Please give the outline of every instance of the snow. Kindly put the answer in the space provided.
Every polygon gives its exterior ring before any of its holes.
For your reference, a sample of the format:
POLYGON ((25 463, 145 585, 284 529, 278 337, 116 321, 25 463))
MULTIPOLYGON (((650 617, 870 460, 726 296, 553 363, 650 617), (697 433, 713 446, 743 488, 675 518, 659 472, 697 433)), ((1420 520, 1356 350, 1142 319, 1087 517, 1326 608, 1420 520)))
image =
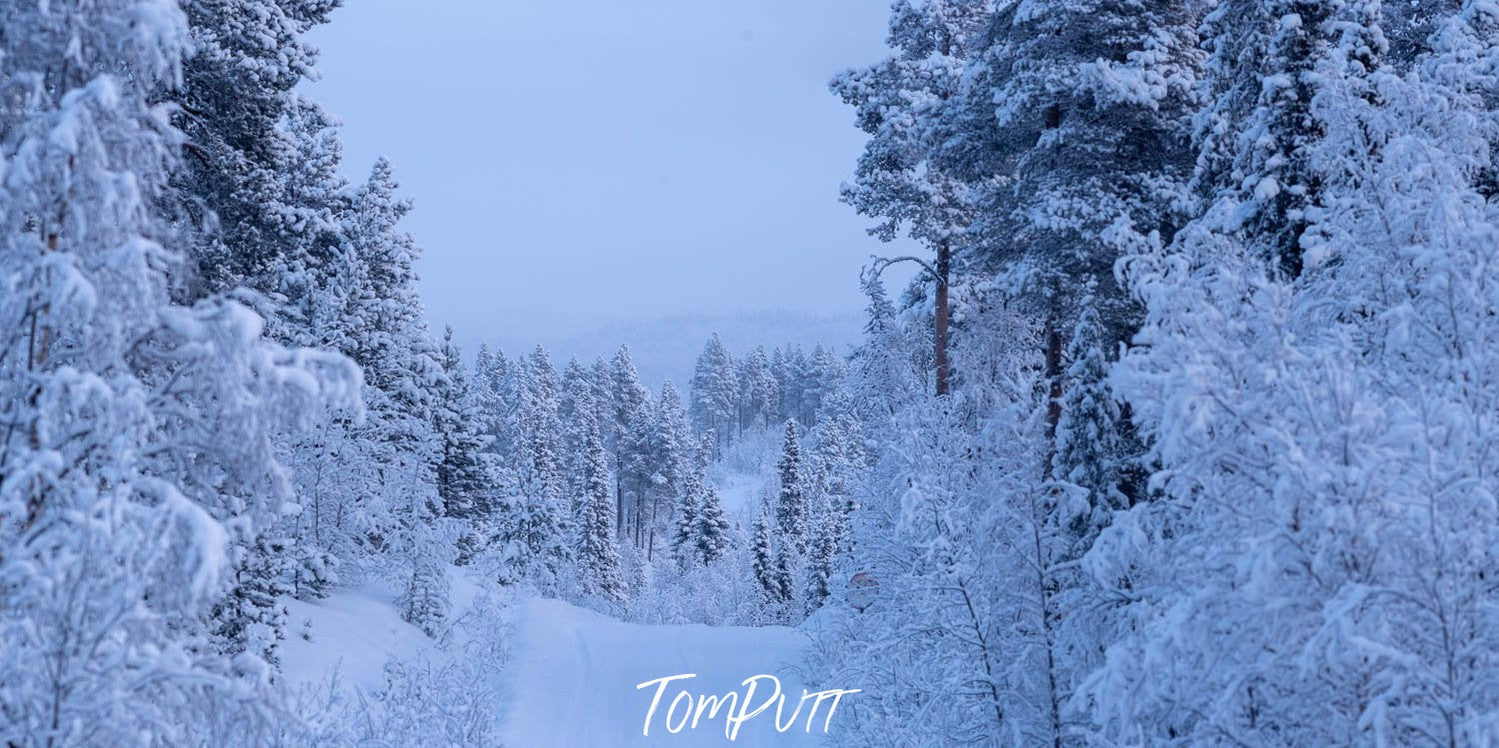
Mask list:
POLYGON ((759 494, 766 480, 765 475, 739 472, 731 472, 722 476, 717 487, 726 512, 731 515, 738 515, 746 508, 757 508, 759 503, 759 494))
MULTIPOLYGON (((447 660, 448 655, 439 648, 438 642, 401 618, 396 602, 398 592, 383 585, 373 583, 337 591, 322 600, 306 601, 290 598, 281 599, 288 611, 287 635, 281 646, 282 675, 292 684, 319 685, 335 674, 343 688, 368 692, 382 685, 385 664, 391 657, 409 662, 424 655, 435 661, 447 660), (303 638, 303 632, 311 630, 311 642, 303 638)), ((471 608, 482 590, 482 584, 469 578, 459 568, 449 567, 451 590, 449 596, 456 621, 471 608)))
MULTIPOLYGON (((711 721, 705 711, 698 726, 673 734, 665 730, 665 711, 681 689, 696 695, 744 692, 743 679, 762 674, 775 675, 792 695, 786 706, 787 719, 803 685, 793 670, 807 635, 787 627, 712 627, 701 625, 657 626, 625 623, 555 600, 534 599, 522 603, 514 672, 507 698, 510 704, 503 734, 510 745, 527 746, 725 745, 723 713, 711 721), (637 689, 637 684, 683 673, 696 673, 696 678, 668 684, 647 736, 642 733, 656 687, 637 689)), ((774 707, 744 723, 734 744, 789 746, 821 745, 823 713, 819 711, 811 734, 805 733, 805 712, 786 733, 775 732, 774 707)), ((770 686, 766 680, 752 701, 757 707, 770 686)), ((837 731, 839 715, 835 713, 830 731, 837 731)))
MULTIPOLYGON (((808 635, 789 627, 713 627, 702 625, 650 625, 627 623, 558 600, 527 598, 516 602, 513 658, 499 686, 505 706, 495 717, 507 746, 725 745, 726 708, 715 718, 705 711, 695 729, 690 726, 674 734, 666 730, 666 715, 679 692, 721 696, 734 691, 753 713, 774 691, 772 680, 760 679, 752 699, 744 699, 747 677, 775 675, 786 698, 781 724, 790 722, 804 685, 797 666, 808 635), (646 736, 643 731, 657 686, 636 687, 655 679, 689 673, 697 677, 667 684, 646 736)), ((284 599, 290 614, 287 639, 281 645, 282 674, 291 685, 316 685, 336 674, 343 690, 368 693, 381 687, 387 659, 444 661, 451 657, 434 640, 400 618, 393 591, 375 584, 337 592, 318 602, 284 599), (311 620, 312 641, 301 638, 306 620, 311 620)), ((820 705, 806 732, 813 700, 808 698, 787 732, 776 732, 776 705, 742 722, 733 745, 820 746, 829 700, 820 705)), ((452 602, 455 617, 462 616, 482 590, 480 585, 454 572, 452 602)), ((831 733, 850 715, 846 705, 858 694, 846 697, 828 725, 831 733)))
POLYGON ((384 666, 388 658, 411 659, 420 653, 434 650, 435 642, 414 626, 402 620, 394 603, 395 592, 374 586, 335 592, 325 599, 313 602, 290 599, 283 600, 289 612, 287 637, 281 647, 282 673, 289 683, 315 685, 336 674, 343 687, 366 691, 381 686, 384 666), (306 620, 311 620, 311 642, 302 637, 306 620))

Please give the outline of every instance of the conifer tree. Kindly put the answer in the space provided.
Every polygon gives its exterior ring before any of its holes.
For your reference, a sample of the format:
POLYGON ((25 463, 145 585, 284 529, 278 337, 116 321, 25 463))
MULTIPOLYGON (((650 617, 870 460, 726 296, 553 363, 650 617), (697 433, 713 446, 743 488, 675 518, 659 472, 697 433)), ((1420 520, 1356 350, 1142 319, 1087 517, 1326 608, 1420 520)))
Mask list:
MULTIPOLYGON (((317 146, 336 157, 337 138, 327 138, 326 118, 317 106, 294 92, 298 85, 315 77, 316 50, 303 36, 326 21, 337 3, 326 0, 184 0, 179 4, 186 17, 194 52, 184 60, 181 85, 155 92, 176 105, 173 119, 187 138, 183 163, 173 174, 166 199, 191 239, 191 299, 248 286, 276 301, 298 303, 302 288, 287 271, 316 271, 301 261, 310 247, 301 244, 307 237, 323 231, 330 209, 336 209, 340 182, 334 168, 319 168, 306 159, 307 133, 318 131, 317 146), (309 132, 299 132, 299 121, 320 121, 309 132)), ((261 309, 273 333, 280 337, 277 308, 261 309)))
POLYGON ((756 519, 753 528, 752 551, 752 572, 761 591, 763 602, 771 606, 777 606, 786 602, 782 580, 782 573, 772 541, 771 521, 763 511, 756 519))
POLYGON ((621 568, 617 537, 612 524, 611 487, 609 482, 607 457, 596 421, 589 420, 585 434, 586 462, 584 466, 583 495, 579 502, 584 512, 580 522, 577 560, 579 565, 583 592, 615 604, 623 603, 627 591, 621 568))
POLYGON ((588 458, 587 437, 589 428, 599 428, 599 411, 596 400, 594 384, 590 380, 589 372, 575 359, 570 359, 562 375, 559 415, 562 431, 560 445, 560 453, 562 468, 568 482, 570 494, 575 497, 582 495, 582 483, 588 458))
POLYGON ((608 379, 609 391, 608 401, 612 407, 610 422, 616 486, 616 517, 622 537, 633 537, 636 546, 643 546, 643 516, 650 489, 650 447, 653 407, 649 391, 641 384, 628 348, 622 345, 610 362, 608 379))
POLYGON ((737 425, 737 399, 738 382, 732 357, 716 333, 710 337, 697 361, 690 386, 691 412, 694 424, 700 433, 712 432, 717 435, 720 449, 733 441, 734 432, 733 426, 737 425))
POLYGON ((968 187, 941 161, 932 157, 944 132, 931 121, 958 91, 971 41, 990 12, 988 0, 900 0, 893 4, 887 43, 896 54, 872 66, 842 73, 829 84, 832 91, 856 110, 856 125, 871 137, 859 159, 854 182, 843 185, 842 198, 860 213, 882 221, 869 232, 883 241, 892 241, 904 230, 927 247, 932 260, 914 258, 925 270, 920 282, 934 284, 932 380, 938 395, 946 394, 949 386, 949 291, 954 251, 973 216, 968 187))
POLYGON ((558 381, 547 352, 539 346, 525 360, 517 375, 516 451, 514 468, 517 478, 517 494, 508 498, 501 510, 499 534, 510 571, 516 577, 505 581, 529 580, 546 592, 554 591, 568 566, 571 555, 568 537, 570 523, 564 505, 568 501, 567 486, 560 470, 560 426, 558 416, 558 381))
POLYGON ((475 385, 478 431, 486 441, 485 452, 494 462, 507 467, 513 463, 516 446, 515 431, 517 388, 516 366, 501 349, 492 349, 482 343, 475 362, 473 381, 475 385))
POLYGON ((278 598, 292 593, 287 566, 290 558, 287 539, 271 537, 271 533, 263 533, 246 547, 241 548, 232 567, 232 585, 229 591, 218 603, 211 616, 216 625, 213 635, 219 640, 219 647, 228 654, 250 653, 273 665, 280 664, 276 652, 278 643, 285 638, 285 628, 288 614, 286 608, 278 598))
POLYGON ((776 421, 779 409, 779 387, 774 375, 770 358, 763 346, 758 346, 743 358, 739 374, 739 393, 736 399, 739 405, 741 429, 768 428, 776 421))
POLYGON ((1107 382, 1110 364, 1103 350, 1107 334, 1097 313, 1085 297, 1085 305, 1068 347, 1069 367, 1066 374, 1068 384, 1061 402, 1061 414, 1057 429, 1057 445, 1052 458, 1052 472, 1055 477, 1086 490, 1092 511, 1088 520, 1092 529, 1079 527, 1079 546, 1084 549, 1091 544, 1094 532, 1106 526, 1111 512, 1127 508, 1130 502, 1126 492, 1136 493, 1140 488, 1127 484, 1135 473, 1132 463, 1139 449, 1128 440, 1132 432, 1107 382))
POLYGON ((429 636, 437 637, 447 621, 451 606, 449 602, 450 585, 440 549, 422 548, 411 554, 414 559, 413 567, 408 578, 407 586, 397 601, 403 620, 416 626, 429 636))
POLYGON ((731 525, 726 518, 723 504, 716 487, 711 481, 702 480, 702 492, 696 516, 695 527, 697 550, 705 564, 712 564, 727 554, 731 543, 731 525))
POLYGON ((693 468, 688 454, 692 447, 686 415, 681 399, 670 380, 664 382, 660 394, 656 399, 648 457, 648 467, 652 472, 649 483, 648 516, 643 518, 647 528, 646 548, 650 549, 658 529, 664 530, 676 499, 684 490, 684 484, 693 468))
POLYGON ((806 492, 803 483, 802 466, 797 428, 794 421, 787 421, 781 456, 777 465, 779 481, 779 487, 775 508, 775 531, 782 547, 789 553, 801 554, 806 552, 808 538, 808 509, 806 492))
POLYGON ((482 457, 483 439, 477 430, 478 424, 476 404, 460 349, 454 341, 452 327, 447 327, 441 349, 445 379, 437 393, 435 429, 441 441, 441 460, 436 471, 437 489, 448 516, 480 523, 487 521, 493 510, 488 504, 493 486, 482 457))
POLYGON ((679 568, 685 570, 701 562, 702 558, 697 545, 698 535, 698 512, 703 490, 700 476, 695 469, 688 475, 678 496, 674 516, 672 541, 672 552, 679 568))

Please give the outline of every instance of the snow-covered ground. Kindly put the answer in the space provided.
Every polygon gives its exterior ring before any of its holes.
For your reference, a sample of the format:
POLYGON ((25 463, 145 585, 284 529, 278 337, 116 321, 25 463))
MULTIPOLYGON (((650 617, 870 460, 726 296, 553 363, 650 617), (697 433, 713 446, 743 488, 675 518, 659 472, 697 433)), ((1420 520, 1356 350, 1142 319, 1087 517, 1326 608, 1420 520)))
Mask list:
POLYGON ((281 646, 282 673, 290 683, 316 684, 335 674, 344 686, 368 690, 379 687, 385 662, 392 656, 405 659, 433 649, 435 643, 420 630, 401 619, 393 603, 394 595, 380 588, 360 588, 335 592, 326 599, 312 602, 289 599, 284 601, 289 612, 287 639, 281 646), (304 632, 310 633, 311 641, 303 637, 304 632))
MULTIPOLYGON (((683 689, 696 696, 737 692, 742 705, 746 678, 762 674, 776 675, 787 698, 782 723, 788 722, 803 690, 792 668, 806 639, 805 634, 786 627, 712 627, 700 625, 655 626, 626 623, 555 600, 529 600, 522 604, 504 733, 510 746, 531 746, 726 745, 724 711, 715 720, 705 711, 696 730, 689 725, 676 734, 669 733, 665 723, 671 702, 683 689), (696 678, 668 683, 645 736, 645 719, 658 687, 638 689, 636 685, 659 678, 690 673, 696 678)), ((734 743, 753 746, 803 746, 820 744, 827 702, 819 709, 810 735, 804 731, 813 700, 808 699, 793 728, 781 734, 774 728, 775 706, 744 722, 734 743)), ((763 703, 774 688, 768 679, 759 683, 749 711, 763 703)), ((831 729, 837 730, 839 714, 835 713, 831 729)))
MULTIPOLYGON (((371 584, 361 587, 337 591, 325 599, 311 602, 288 598, 282 599, 288 611, 287 639, 281 644, 282 673, 289 683, 317 685, 336 675, 343 687, 367 691, 377 688, 382 684, 385 663, 392 657, 409 661, 421 656, 444 662, 449 656, 434 640, 401 618, 395 602, 397 593, 381 585, 371 584)), ((453 568, 450 598, 456 619, 472 607, 481 590, 480 584, 453 568)))
POLYGON ((742 513, 753 513, 760 505, 760 494, 766 481, 763 475, 744 472, 726 472, 717 478, 719 495, 727 512, 736 516, 742 513))
MULTIPOLYGON (((505 635, 510 656, 496 685, 504 706, 494 715, 499 732, 508 746, 532 746, 727 745, 725 714, 751 712, 771 699, 776 684, 760 678, 751 699, 746 699, 745 678, 774 675, 786 697, 779 721, 785 726, 801 703, 794 725, 784 733, 776 731, 776 704, 743 722, 732 744, 754 746, 819 746, 830 700, 819 705, 807 732, 814 699, 801 702, 802 684, 795 667, 807 635, 787 627, 713 627, 701 625, 648 625, 627 623, 556 600, 524 599, 505 617, 514 622, 505 635), (698 696, 738 694, 733 705, 722 706, 716 717, 704 710, 695 729, 689 724, 674 735, 666 728, 669 713, 674 727, 681 722, 688 699, 672 713, 672 701, 685 689, 695 711, 698 696), (658 687, 636 688, 640 683, 690 673, 696 677, 666 684, 646 736, 643 728, 658 687)), ((287 640, 282 646, 283 674, 293 684, 319 684, 336 671, 343 689, 368 693, 380 688, 387 659, 447 661, 463 647, 442 647, 399 617, 391 590, 368 587, 338 592, 318 602, 285 601, 291 614, 287 640), (311 642, 302 638, 304 629, 311 631, 311 642)), ((454 573, 453 616, 460 619, 479 593, 479 585, 454 573)), ((849 717, 845 702, 832 718, 831 731, 849 717)))

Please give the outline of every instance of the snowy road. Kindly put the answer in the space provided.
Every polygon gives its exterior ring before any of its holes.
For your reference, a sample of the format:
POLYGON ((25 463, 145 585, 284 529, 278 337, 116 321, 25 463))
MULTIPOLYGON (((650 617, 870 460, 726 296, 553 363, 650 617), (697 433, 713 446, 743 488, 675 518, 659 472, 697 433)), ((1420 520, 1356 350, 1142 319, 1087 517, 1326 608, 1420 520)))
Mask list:
MULTIPOLYGON (((738 702, 745 703, 743 680, 762 673, 776 676, 787 694, 781 724, 788 724, 802 694, 802 683, 791 669, 806 635, 785 627, 711 627, 698 625, 656 626, 625 623, 557 601, 533 600, 522 603, 503 734, 511 747, 554 746, 701 746, 705 745, 790 746, 820 745, 826 704, 819 708, 810 735, 805 731, 813 700, 806 700, 793 727, 783 734, 775 730, 775 705, 744 722, 735 742, 725 739, 725 709, 714 719, 704 710, 696 730, 689 725, 674 735, 665 728, 671 701, 684 689, 695 697, 739 692, 738 702), (657 686, 637 689, 637 684, 689 672, 697 677, 667 684, 651 723, 648 737, 642 733, 657 686)), ((762 679, 750 703, 750 713, 773 693, 773 683, 762 679)), ((837 731, 843 712, 836 712, 830 729, 837 731)), ((677 726, 686 712, 680 707, 672 719, 677 726)))

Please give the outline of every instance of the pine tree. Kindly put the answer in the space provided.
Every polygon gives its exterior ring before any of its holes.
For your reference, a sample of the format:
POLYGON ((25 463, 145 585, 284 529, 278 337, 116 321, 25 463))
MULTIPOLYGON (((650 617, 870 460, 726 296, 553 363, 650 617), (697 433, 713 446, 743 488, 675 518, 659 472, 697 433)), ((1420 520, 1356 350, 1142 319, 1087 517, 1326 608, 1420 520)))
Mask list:
POLYGON ((702 498, 703 489, 700 476, 695 469, 687 477, 679 494, 674 515, 673 532, 671 539, 673 557, 677 562, 679 568, 685 570, 701 562, 702 558, 697 544, 699 503, 702 498))
POLYGON ((562 468, 569 481, 570 495, 577 497, 583 495, 582 484, 588 458, 587 437, 589 428, 599 428, 599 410, 595 395, 595 388, 588 371, 575 359, 571 359, 565 368, 562 377, 562 391, 559 406, 559 418, 562 430, 560 444, 562 468))
POLYGON ((973 197, 983 209, 964 260, 1002 275, 1044 321, 1047 375, 1058 398, 1063 338, 1075 321, 1082 294, 1090 292, 1112 342, 1126 340, 1139 319, 1139 306, 1115 283, 1115 261, 1155 242, 1168 242, 1184 221, 1177 207, 1193 162, 1185 140, 1199 73, 1195 5, 1179 0, 1158 0, 1142 5, 1114 0, 1048 3, 1045 7, 998 6, 987 34, 968 57, 975 60, 970 82, 942 115, 939 133, 950 133, 936 159, 981 190, 973 197))
POLYGON ((922 281, 934 284, 934 318, 933 379, 937 395, 946 394, 949 385, 948 334, 950 316, 949 295, 954 248, 974 216, 968 187, 934 156, 943 133, 932 121, 958 92, 970 43, 991 11, 988 0, 900 0, 893 4, 887 44, 897 53, 871 67, 844 72, 830 83, 831 90, 856 110, 856 125, 871 137, 859 159, 854 182, 843 185, 842 198, 861 214, 882 220, 869 232, 884 242, 894 241, 903 229, 927 247, 933 261, 919 260, 925 272, 922 281))
POLYGON ((752 550, 752 571, 761 591, 764 603, 770 606, 776 606, 787 602, 782 581, 782 571, 777 562, 777 555, 772 543, 771 524, 768 517, 763 513, 756 518, 753 529, 752 550))
POLYGON ((517 441, 514 470, 517 476, 517 495, 510 497, 500 512, 504 518, 500 523, 499 534, 513 578, 505 581, 530 580, 546 592, 554 591, 571 558, 568 541, 569 523, 565 509, 568 495, 566 482, 561 474, 557 376, 544 349, 538 346, 524 362, 517 375, 516 437, 517 441))
POLYGON ((804 489, 799 440, 795 421, 787 421, 781 456, 778 462, 779 490, 775 506, 775 531, 781 545, 788 553, 803 554, 807 550, 808 534, 808 510, 806 493, 804 489))
POLYGON ((612 523, 611 490, 608 474, 607 456, 596 421, 589 421, 585 436, 587 461, 584 467, 583 496, 578 501, 584 512, 579 529, 579 547, 577 559, 584 593, 595 596, 614 604, 624 603, 627 591, 622 572, 617 539, 612 523))
MULTIPOLYGON (((644 518, 647 529, 646 547, 651 550, 658 528, 664 531, 675 501, 684 491, 684 483, 693 468, 687 455, 691 448, 690 433, 681 399, 671 381, 665 381, 656 400, 648 458, 648 467, 651 471, 648 506, 649 516, 644 518)), ((663 537, 670 537, 663 531, 663 537)))
POLYGON ((741 416, 740 429, 767 428, 776 421, 779 409, 779 385, 774 376, 771 360, 763 346, 758 346, 743 358, 739 375, 739 393, 737 397, 741 416))
POLYGON ((697 550, 705 564, 712 564, 727 554, 732 540, 730 522, 726 519, 724 508, 716 487, 710 480, 701 482, 702 493, 696 516, 695 529, 697 550))
POLYGON ((435 428, 442 442, 440 462, 437 469, 437 488, 448 516, 479 522, 487 521, 493 510, 488 504, 493 487, 481 456, 484 440, 477 430, 477 410, 460 349, 453 340, 453 328, 447 327, 442 345, 443 369, 446 376, 437 393, 435 428))
POLYGON ((717 435, 719 449, 733 442, 734 433, 733 426, 737 421, 736 414, 737 380, 732 357, 718 335, 714 334, 707 342, 697 361, 690 386, 691 410, 694 426, 702 433, 712 432, 717 435))
MULTIPOLYGON (((321 231, 340 196, 322 191, 342 186, 334 168, 314 168, 300 151, 308 144, 297 120, 327 122, 319 107, 295 93, 296 86, 315 77, 316 50, 302 37, 327 19, 337 3, 324 0, 184 0, 179 4, 186 16, 194 53, 183 62, 181 85, 155 92, 176 105, 173 120, 186 136, 186 158, 172 176, 167 200, 191 238, 193 299, 246 286, 279 300, 297 302, 297 282, 286 272, 298 266, 309 247, 298 243, 321 231)), ((336 139, 326 139, 327 127, 315 126, 321 148, 337 147, 336 139)), ((262 309, 274 334, 280 337, 275 308, 262 309)))
POLYGON ((617 529, 623 537, 633 537, 636 546, 643 546, 644 509, 649 499, 650 487, 650 445, 653 408, 649 391, 641 384, 628 348, 622 345, 610 362, 608 379, 609 395, 607 400, 613 407, 609 420, 615 471, 617 529))

